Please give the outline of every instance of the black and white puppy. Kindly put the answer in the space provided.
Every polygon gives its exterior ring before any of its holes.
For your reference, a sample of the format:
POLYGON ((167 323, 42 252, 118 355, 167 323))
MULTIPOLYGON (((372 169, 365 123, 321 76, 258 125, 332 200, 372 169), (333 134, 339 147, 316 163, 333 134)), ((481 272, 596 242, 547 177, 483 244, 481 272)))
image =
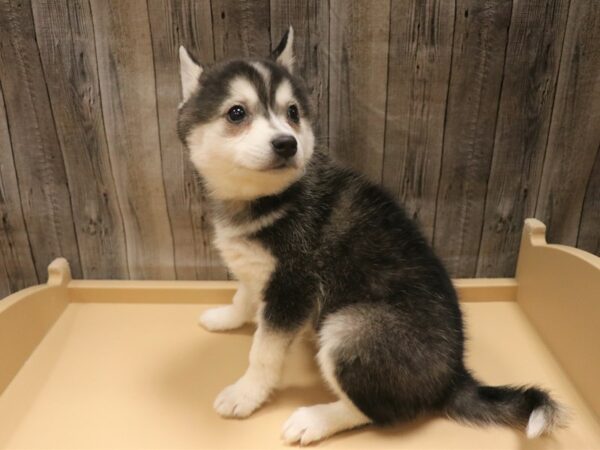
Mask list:
POLYGON ((358 174, 334 163, 324 151, 316 148, 311 123, 313 117, 303 82, 294 75, 293 32, 291 28, 270 58, 230 60, 207 68, 194 61, 182 46, 180 52, 183 99, 179 109, 178 132, 206 186, 211 202, 217 245, 227 266, 241 283, 232 304, 204 312, 199 321, 208 330, 230 330, 257 319, 247 372, 218 396, 213 407, 225 417, 246 417, 262 405, 277 386, 285 354, 293 339, 309 326, 317 332, 319 349, 317 357, 323 377, 338 398, 336 402, 300 408, 284 423, 283 438, 286 442, 308 444, 344 430, 371 423, 384 424, 407 421, 425 413, 444 414, 454 419, 480 424, 491 423, 522 427, 531 438, 549 431, 559 420, 559 407, 545 391, 535 388, 482 386, 465 367, 463 325, 457 297, 449 276, 413 222, 390 196, 358 174))

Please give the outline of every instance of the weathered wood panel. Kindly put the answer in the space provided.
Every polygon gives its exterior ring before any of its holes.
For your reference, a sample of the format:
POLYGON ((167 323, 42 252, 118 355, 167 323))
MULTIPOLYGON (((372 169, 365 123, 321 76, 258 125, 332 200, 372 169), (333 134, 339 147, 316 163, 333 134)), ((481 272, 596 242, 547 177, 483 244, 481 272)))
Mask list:
MULTIPOLYGON (((9 278, 7 264, 3 263, 0 267, 0 299, 1 299, 13 292, 9 282, 9 278)), ((19 290, 16 287, 14 290, 19 290)))
POLYGON ((316 123, 315 132, 317 144, 326 147, 328 142, 329 102, 329 10, 327 1, 313 0, 283 0, 270 2, 271 41, 273 46, 277 45, 282 37, 288 29, 290 25, 294 27, 295 35, 294 49, 295 55, 295 68, 298 74, 304 79, 311 94, 316 123))
POLYGON ((179 73, 178 46, 183 43, 204 65, 214 62, 214 49, 212 31, 212 20, 209 0, 195 1, 149 0, 148 4, 154 59, 154 65, 156 80, 156 91, 162 160, 162 174, 165 186, 166 197, 174 243, 176 275, 180 279, 227 279, 227 272, 211 242, 210 223, 206 215, 206 203, 197 175, 189 161, 187 152, 177 137, 176 126, 177 108, 181 98, 181 89, 179 73))
POLYGON ((441 174, 439 184, 434 235, 434 245, 442 259, 454 276, 473 276, 475 272, 483 218, 483 208, 492 154, 496 121, 512 2, 508 0, 459 0, 457 6, 452 62, 444 138, 441 174))
POLYGON ((386 94, 389 40, 390 0, 381 0, 366 2, 355 0, 350 1, 330 0, 330 82, 329 135, 332 154, 368 176, 373 181, 381 183, 385 129, 386 94))
POLYGON ((168 279, 175 278, 173 241, 163 185, 155 87, 154 68, 146 1, 140 0, 123 2, 119 1, 91 0, 101 95, 110 158, 125 229, 129 270, 132 278, 155 278, 168 279))
POLYGON ((38 44, 58 136, 63 152, 73 210, 73 216, 83 274, 85 278, 129 278, 123 225, 110 163, 100 100, 92 19, 88 0, 78 0, 67 3, 44 0, 33 2, 32 6, 38 44))
POLYGON ((211 229, 199 180, 175 134, 176 109, 180 98, 177 47, 182 42, 204 63, 234 56, 267 56, 291 23, 295 29, 296 70, 306 79, 315 106, 317 143, 331 147, 333 155, 387 188, 422 225, 423 230, 454 276, 507 276, 513 273, 523 218, 534 214, 549 224, 549 239, 600 253, 600 24, 599 3, 564 0, 349 1, 345 0, 146 0, 121 1, 79 0, 68 2, 0 0, 0 127, 0 295, 45 279, 48 262, 59 254, 69 259, 75 276, 191 279, 226 278, 226 271, 211 244, 211 229))
POLYGON ((56 132, 34 31, 33 18, 29 1, 16 2, 8 0, 1 0, 0 5, 0 82, 3 92, 23 213, 38 277, 45 280, 46 267, 55 257, 64 256, 70 261, 73 275, 77 277, 82 275, 63 157, 56 132))
POLYGON ((569 0, 557 0, 551 3, 545 0, 525 1, 514 1, 494 146, 494 151, 486 198, 483 230, 477 268, 477 276, 514 276, 523 220, 534 215, 543 161, 546 147, 569 4, 569 0))
POLYGON ((600 146, 597 151, 595 160, 587 185, 582 211, 577 242, 577 247, 600 256, 600 146))
POLYGON ((548 227, 548 239, 552 242, 559 242, 569 245, 576 244, 582 208, 586 189, 600 142, 600 2, 571 1, 569 16, 565 38, 556 96, 536 212, 536 217, 545 222, 548 227))
POLYGON ((391 2, 389 68, 382 184, 401 201, 410 215, 418 220, 428 240, 432 241, 442 150, 444 123, 451 59, 455 9, 454 2, 416 1, 391 2))
POLYGON ((214 55, 217 60, 245 56, 266 56, 270 54, 271 46, 269 29, 270 25, 269 13, 270 14, 269 0, 219 0, 211 2, 213 26, 214 55))
POLYGON ((12 292, 38 283, 38 278, 36 273, 26 228, 24 222, 19 189, 16 177, 11 144, 5 109, 3 92, 0 87, 0 260, 0 299, 12 292))

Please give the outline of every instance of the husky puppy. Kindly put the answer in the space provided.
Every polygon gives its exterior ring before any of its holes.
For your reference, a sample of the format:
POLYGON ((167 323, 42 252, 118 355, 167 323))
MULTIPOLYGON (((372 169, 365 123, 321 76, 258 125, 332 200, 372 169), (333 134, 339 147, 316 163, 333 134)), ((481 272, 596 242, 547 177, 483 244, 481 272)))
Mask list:
POLYGON ((318 335, 318 359, 323 378, 338 398, 336 402, 298 408, 284 424, 282 434, 284 442, 306 444, 368 423, 387 424, 411 420, 423 414, 443 414, 457 420, 479 424, 500 424, 524 428, 530 438, 549 431, 559 420, 559 406, 545 391, 534 387, 482 386, 465 367, 463 324, 455 290, 448 275, 414 223, 392 197, 360 175, 333 162, 324 151, 316 148, 311 124, 313 117, 305 86, 294 73, 293 32, 291 28, 269 58, 238 59, 205 67, 194 60, 182 46, 180 52, 183 99, 179 109, 178 132, 202 178, 211 201, 217 246, 229 268, 241 284, 230 305, 206 311, 199 320, 207 330, 229 330, 256 319, 257 327, 251 348, 248 369, 238 381, 221 392, 214 403, 215 410, 224 417, 246 418, 264 403, 278 384, 284 358, 292 340, 309 326, 318 335))

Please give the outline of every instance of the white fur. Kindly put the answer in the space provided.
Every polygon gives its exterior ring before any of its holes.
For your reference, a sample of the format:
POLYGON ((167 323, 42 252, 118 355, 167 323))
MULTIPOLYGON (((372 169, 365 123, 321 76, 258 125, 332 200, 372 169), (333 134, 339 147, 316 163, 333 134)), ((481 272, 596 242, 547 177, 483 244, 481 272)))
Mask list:
POLYGON ((218 222, 219 233, 223 238, 227 237, 229 238, 247 236, 255 233, 264 228, 273 224, 286 215, 287 211, 283 208, 262 216, 255 220, 238 225, 227 224, 222 222, 218 222))
POLYGON ((529 418, 528 423, 526 429, 526 434, 528 438, 532 439, 540 436, 547 430, 548 426, 548 420, 545 413, 544 408, 535 408, 532 412, 529 418))
POLYGON ((199 324, 208 331, 221 331, 232 330, 240 327, 245 324, 248 320, 246 316, 241 309, 232 304, 220 307, 208 309, 198 319, 199 324))
POLYGON ((282 439, 288 444, 300 443, 302 445, 306 445, 323 439, 336 433, 370 423, 370 420, 353 405, 344 400, 339 400, 332 403, 299 408, 290 417, 284 424, 282 432, 282 439))
POLYGON ((274 155, 271 144, 272 139, 280 134, 280 130, 275 127, 272 121, 261 115, 252 120, 251 128, 246 133, 242 142, 238 143, 240 149, 233 156, 236 165, 258 171, 263 169, 272 163, 274 155))
POLYGON ((301 152, 304 163, 305 166, 310 159, 314 151, 314 135, 311 127, 307 120, 301 117, 300 124, 300 130, 299 148, 301 148, 301 152))
POLYGON ((285 354, 292 338, 290 335, 269 331, 260 323, 254 336, 249 361, 249 366, 246 372, 237 382, 223 390, 217 397, 214 403, 215 410, 222 416, 242 418, 248 416, 264 403, 268 398, 270 394, 278 385, 280 380, 285 354))
POLYGON ((203 68, 194 62, 187 51, 184 46, 179 46, 180 72, 182 91, 182 104, 199 88, 199 79, 203 68))
POLYGON ((233 298, 231 305, 208 309, 199 318, 199 324, 209 331, 223 331, 238 328, 254 319, 258 302, 254 295, 242 282, 233 298))
POLYGON ((252 62, 251 64, 261 75, 264 81, 267 88, 268 89, 269 89, 271 78, 269 69, 262 63, 258 62, 252 62))
POLYGON ((265 119, 261 126, 260 122, 258 127, 253 124, 250 131, 241 136, 233 137, 227 137, 225 130, 225 124, 221 121, 199 126, 193 129, 187 140, 192 162, 202 175, 212 193, 216 198, 227 199, 250 200, 258 197, 277 193, 282 191, 301 176, 303 172, 303 166, 292 167, 275 171, 259 170, 260 163, 266 161, 272 152, 270 142, 276 133, 264 125, 265 119))
MULTIPOLYGON (((270 112, 270 117, 269 117, 271 125, 282 134, 287 134, 292 135, 297 138, 295 132, 287 122, 283 120, 278 116, 271 111, 270 112)), ((298 149, 298 154, 303 158, 303 150, 300 145, 298 149)))
POLYGON ((247 239, 243 236, 232 236, 227 233, 226 228, 221 225, 217 224, 215 231, 216 236, 215 243, 228 267, 238 280, 242 282, 250 293, 258 295, 262 290, 269 279, 276 266, 276 260, 271 253, 264 248, 261 244, 256 241, 247 239))
POLYGON ((293 90, 289 80, 285 79, 279 84, 275 93, 275 103, 280 106, 287 107, 292 101, 294 99, 293 90))
POLYGON ((258 95, 252 84, 246 78, 238 77, 232 80, 229 86, 230 98, 224 106, 225 111, 234 105, 240 103, 253 110, 259 101, 258 95))
POLYGON ((232 305, 212 309, 205 312, 199 319, 200 324, 211 331, 230 329, 240 327, 243 323, 253 320, 262 299, 262 293, 265 286, 276 266, 276 258, 257 241, 247 239, 241 227, 237 228, 222 222, 216 222, 215 227, 215 244, 229 269, 240 282, 240 287, 234 296, 232 305))
POLYGON ((289 29, 288 37, 285 48, 282 52, 278 57, 276 61, 280 64, 285 67, 291 72, 293 72, 294 60, 293 46, 294 36, 294 31, 291 25, 289 29))
POLYGON ((217 221, 215 225, 216 238, 215 243, 228 267, 240 282, 240 286, 234 297, 231 305, 210 309, 204 312, 199 319, 200 325, 210 331, 223 331, 237 328, 248 322, 254 320, 260 302, 263 289, 275 268, 276 260, 265 248, 255 241, 250 241, 245 237, 271 224, 285 215, 285 211, 279 210, 260 219, 245 225, 237 226, 217 221))
POLYGON ((328 385, 337 396, 350 402, 346 395, 339 385, 335 373, 335 363, 332 356, 343 344, 348 342, 350 336, 358 335, 358 329, 361 325, 360 320, 356 315, 347 314, 343 310, 327 317, 323 324, 319 333, 319 350, 317 354, 317 360, 323 376, 328 385))

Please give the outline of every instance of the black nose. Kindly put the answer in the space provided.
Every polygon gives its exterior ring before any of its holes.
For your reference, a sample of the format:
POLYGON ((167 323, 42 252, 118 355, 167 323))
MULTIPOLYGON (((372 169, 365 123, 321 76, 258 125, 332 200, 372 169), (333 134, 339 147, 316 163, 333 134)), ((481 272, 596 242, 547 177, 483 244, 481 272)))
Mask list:
POLYGON ((297 141, 293 136, 289 135, 281 135, 272 140, 272 145, 275 153, 279 156, 283 158, 290 158, 296 154, 297 150, 297 141))

